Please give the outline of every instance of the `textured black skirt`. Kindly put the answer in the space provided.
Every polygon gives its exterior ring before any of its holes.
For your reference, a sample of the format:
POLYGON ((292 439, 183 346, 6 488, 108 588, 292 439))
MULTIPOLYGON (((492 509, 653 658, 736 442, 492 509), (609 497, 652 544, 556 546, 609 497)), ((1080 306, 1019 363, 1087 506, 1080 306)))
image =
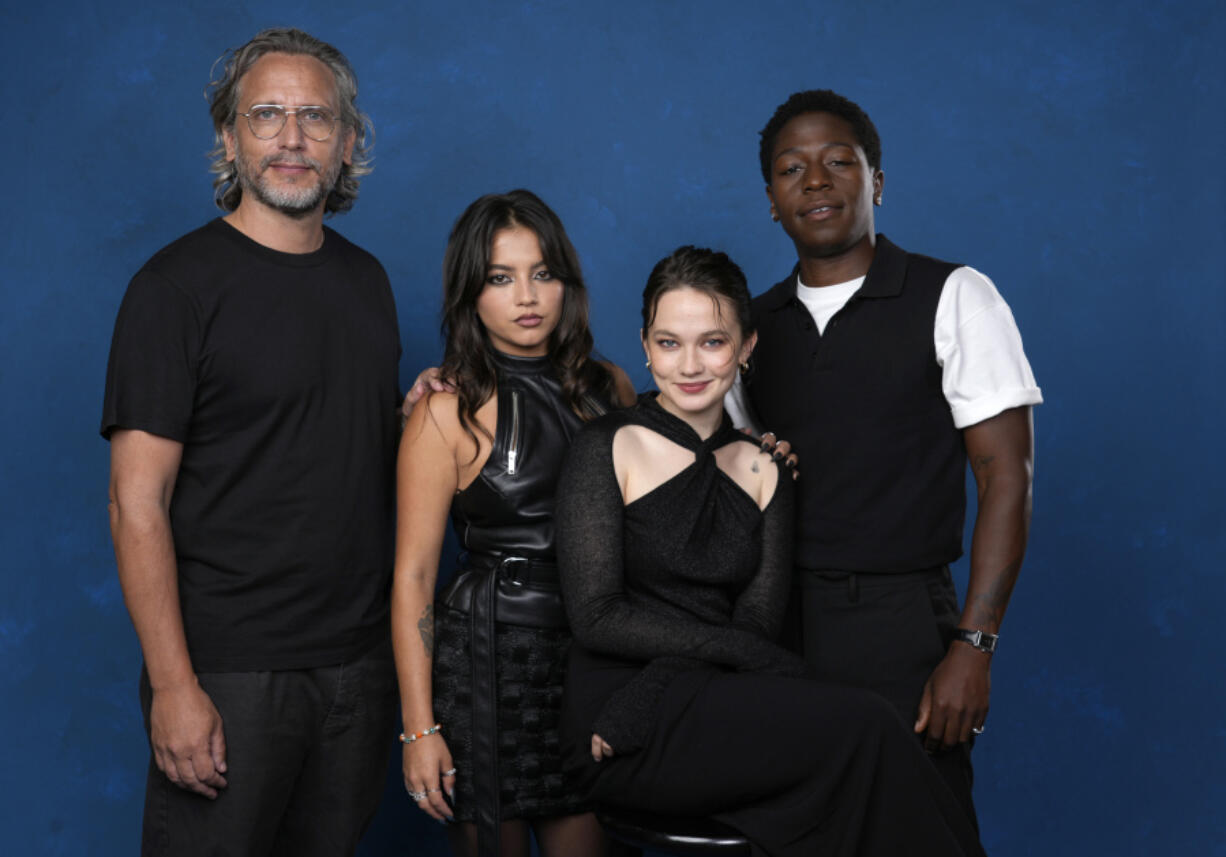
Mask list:
MULTIPOLYGON (((565 667, 572 636, 564 629, 525 627, 500 623, 496 625, 497 717, 501 819, 548 817, 586 812, 591 807, 568 789, 562 768, 559 724, 565 667)), ((469 615, 440 604, 436 607, 433 682, 433 706, 457 769, 454 808, 457 821, 476 821, 472 773, 472 668, 469 635, 469 615)))

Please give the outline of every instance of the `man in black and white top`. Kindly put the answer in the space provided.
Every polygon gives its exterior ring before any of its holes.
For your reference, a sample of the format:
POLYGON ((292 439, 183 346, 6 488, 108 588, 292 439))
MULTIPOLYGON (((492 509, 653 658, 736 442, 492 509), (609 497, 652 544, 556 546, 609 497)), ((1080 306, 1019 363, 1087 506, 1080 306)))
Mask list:
POLYGON ((325 214, 348 210, 369 167, 354 71, 338 50, 298 30, 267 30, 231 54, 211 93, 217 202, 226 214, 160 250, 131 281, 115 323, 101 431, 111 442, 110 514, 120 579, 143 654, 141 697, 152 750, 145 805, 143 853, 147 855, 250 854, 338 855, 351 853, 378 806, 391 747, 397 698, 388 627, 394 462, 398 431, 398 328, 390 285, 378 261, 321 223, 325 214))
POLYGON ((761 167, 772 216, 792 240, 800 258, 789 276, 753 301, 759 342, 750 371, 728 404, 739 422, 769 427, 798 451, 804 469, 798 487, 796 596, 804 654, 825 679, 876 690, 888 698, 921 738, 972 817, 970 746, 986 724, 991 656, 1025 550, 1030 516, 1033 446, 1031 407, 1042 401, 1010 310, 988 278, 971 268, 905 252, 874 230, 874 206, 882 203, 881 145, 876 129, 860 107, 827 89, 797 93, 779 107, 761 134, 761 167), (971 553, 969 590, 960 610, 947 566, 962 554, 967 457, 977 483, 979 502, 971 553))

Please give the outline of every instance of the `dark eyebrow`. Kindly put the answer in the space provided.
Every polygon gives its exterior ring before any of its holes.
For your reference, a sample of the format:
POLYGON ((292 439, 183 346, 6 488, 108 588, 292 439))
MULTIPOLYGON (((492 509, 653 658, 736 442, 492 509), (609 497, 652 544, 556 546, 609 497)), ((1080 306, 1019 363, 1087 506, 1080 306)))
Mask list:
MULTIPOLYGON (((712 329, 698 334, 699 337, 708 337, 717 334, 723 336, 730 337, 732 333, 723 329, 712 329)), ((679 335, 665 329, 653 329, 650 334, 651 336, 664 335, 679 339, 679 335)))
MULTIPOLYGON (((837 141, 820 144, 817 148, 821 151, 837 147, 847 148, 854 151, 857 144, 837 141)), ((786 149, 782 150, 775 155, 775 160, 787 154, 795 152, 800 152, 808 146, 794 146, 786 149)))
MULTIPOLYGON (((489 269, 508 270, 513 270, 513 266, 490 263, 488 266, 489 269)), ((533 270, 544 267, 548 267, 547 263, 543 260, 536 262, 531 265, 531 269, 533 270)))

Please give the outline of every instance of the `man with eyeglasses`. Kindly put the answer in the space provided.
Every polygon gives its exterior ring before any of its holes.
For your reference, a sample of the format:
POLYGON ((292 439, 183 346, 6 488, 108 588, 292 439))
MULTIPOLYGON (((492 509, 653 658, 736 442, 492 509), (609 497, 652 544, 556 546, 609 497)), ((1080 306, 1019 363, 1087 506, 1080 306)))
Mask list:
POLYGON ((398 702, 388 629, 394 463, 398 431, 398 328, 389 280, 377 260, 323 225, 323 216, 351 208, 368 163, 354 71, 338 50, 298 30, 266 30, 230 55, 210 93, 216 201, 227 214, 163 248, 133 277, 119 311, 108 368, 101 433, 111 441, 110 515, 120 580, 144 656, 140 694, 152 750, 146 793, 143 855, 243 854, 350 855, 380 802, 398 702))

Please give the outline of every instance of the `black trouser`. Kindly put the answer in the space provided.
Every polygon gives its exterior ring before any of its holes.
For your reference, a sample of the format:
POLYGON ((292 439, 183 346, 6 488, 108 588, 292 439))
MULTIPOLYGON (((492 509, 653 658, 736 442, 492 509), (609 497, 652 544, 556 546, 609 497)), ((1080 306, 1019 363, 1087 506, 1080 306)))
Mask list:
MULTIPOLYGON (((846 572, 797 569, 793 616, 799 620, 799 645, 807 661, 815 667, 821 680, 872 690, 885 697, 907 724, 914 724, 924 684, 945 655, 959 618, 957 597, 947 565, 901 574, 850 574, 846 572)), ((973 779, 969 743, 944 752, 929 755, 976 826, 977 822, 971 791, 973 779)))
MULTIPOLYGON (((394 722, 398 699, 390 642, 385 642, 348 663, 312 669, 237 673, 199 673, 198 680, 222 716, 225 740, 228 784, 214 801, 174 786, 151 760, 147 781, 142 847, 143 857, 237 857, 275 855, 334 857, 352 854, 379 805, 394 740, 394 722)), ((140 696, 148 730, 151 695, 147 674, 142 668, 140 696)))

